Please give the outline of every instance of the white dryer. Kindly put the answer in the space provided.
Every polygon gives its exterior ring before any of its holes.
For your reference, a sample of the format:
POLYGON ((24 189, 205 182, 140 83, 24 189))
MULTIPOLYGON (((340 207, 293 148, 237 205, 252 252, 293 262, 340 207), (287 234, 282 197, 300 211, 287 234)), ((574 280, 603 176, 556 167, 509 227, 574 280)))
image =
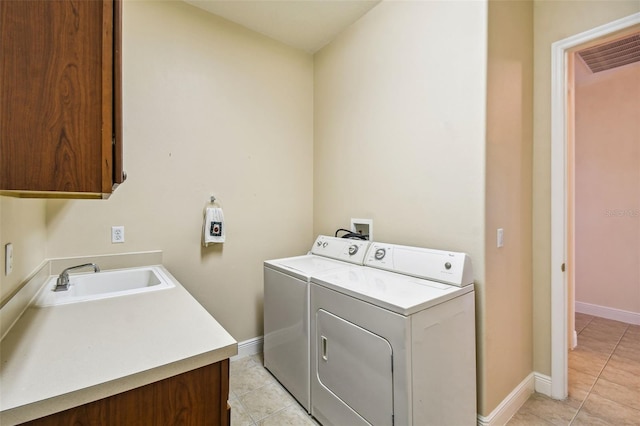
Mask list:
POLYGON ((451 425, 460 426, 476 424, 475 304, 471 261, 465 254, 378 243, 372 243, 365 260, 365 267, 342 269, 311 277, 311 312, 312 414, 322 425, 451 425))
POLYGON ((321 236, 317 237, 308 255, 264 261, 264 365, 309 413, 310 411, 310 349, 309 282, 312 275, 319 273, 347 268, 351 265, 362 265, 369 243, 368 241, 321 236))

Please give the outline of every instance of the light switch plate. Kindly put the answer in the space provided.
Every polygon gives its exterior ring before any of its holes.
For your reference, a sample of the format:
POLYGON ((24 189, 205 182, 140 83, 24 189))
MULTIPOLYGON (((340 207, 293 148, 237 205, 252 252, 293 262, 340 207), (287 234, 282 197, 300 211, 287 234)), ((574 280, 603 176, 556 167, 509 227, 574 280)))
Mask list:
POLYGON ((12 243, 9 243, 5 245, 5 275, 10 275, 13 269, 13 247, 12 243))

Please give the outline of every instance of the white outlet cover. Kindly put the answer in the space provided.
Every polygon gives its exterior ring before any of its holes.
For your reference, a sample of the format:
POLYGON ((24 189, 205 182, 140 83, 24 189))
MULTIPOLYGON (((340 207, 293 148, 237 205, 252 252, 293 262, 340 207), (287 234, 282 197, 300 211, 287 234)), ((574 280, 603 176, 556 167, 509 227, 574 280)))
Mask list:
POLYGON ((112 226, 111 231, 111 242, 114 243, 124 243, 125 239, 124 228, 124 226, 112 226))

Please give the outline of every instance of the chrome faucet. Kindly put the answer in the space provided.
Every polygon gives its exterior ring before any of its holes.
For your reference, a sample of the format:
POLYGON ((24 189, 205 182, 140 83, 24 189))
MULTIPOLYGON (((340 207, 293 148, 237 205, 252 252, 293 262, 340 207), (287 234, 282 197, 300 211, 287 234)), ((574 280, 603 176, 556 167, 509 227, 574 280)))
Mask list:
POLYGON ((54 291, 67 291, 69 288, 69 278, 68 271, 87 267, 93 267, 95 273, 100 272, 100 269, 98 265, 94 263, 85 264, 74 266, 64 269, 58 278, 55 286, 54 291))

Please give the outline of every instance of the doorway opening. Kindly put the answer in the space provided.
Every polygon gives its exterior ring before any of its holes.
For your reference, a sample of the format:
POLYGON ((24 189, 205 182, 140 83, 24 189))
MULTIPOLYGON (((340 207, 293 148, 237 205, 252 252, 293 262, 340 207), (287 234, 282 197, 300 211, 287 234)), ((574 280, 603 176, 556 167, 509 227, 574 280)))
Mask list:
POLYGON ((551 398, 564 399, 568 394, 568 350, 573 341, 574 329, 573 317, 575 310, 573 243, 573 197, 572 187, 573 183, 572 143, 573 133, 572 121, 573 114, 570 89, 571 80, 569 73, 571 66, 570 59, 574 51, 597 44, 610 37, 619 36, 634 30, 636 26, 640 26, 640 12, 557 42, 552 45, 551 164, 551 348, 551 398))

